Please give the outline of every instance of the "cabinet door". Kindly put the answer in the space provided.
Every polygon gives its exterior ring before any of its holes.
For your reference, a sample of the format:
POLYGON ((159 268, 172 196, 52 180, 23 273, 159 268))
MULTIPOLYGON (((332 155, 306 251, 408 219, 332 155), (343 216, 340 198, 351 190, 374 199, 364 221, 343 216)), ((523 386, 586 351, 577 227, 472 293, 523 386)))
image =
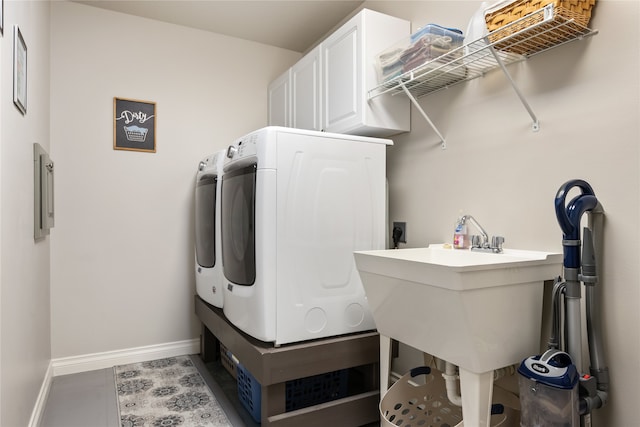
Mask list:
POLYGON ((320 88, 321 83, 320 78, 321 71, 320 60, 320 46, 306 55, 292 67, 292 74, 291 78, 292 86, 292 125, 294 128, 314 130, 321 130, 321 103, 320 96, 321 92, 320 88))
POLYGON ((269 86, 269 124, 290 126, 298 128, 340 133, 383 137, 410 130, 410 102, 406 97, 385 94, 369 101, 367 92, 378 84, 375 63, 376 56, 394 42, 408 36, 410 31, 410 22, 370 10, 364 9, 321 42, 319 46, 304 57, 290 69, 289 86, 279 87, 287 83, 279 78, 269 86))
POLYGON ((273 81, 271 83, 268 88, 268 124, 271 126, 280 126, 291 127, 291 96, 290 92, 291 84, 291 69, 290 69, 273 81))
POLYGON ((362 74, 361 43, 361 21, 360 16, 356 16, 327 38, 322 44, 323 114, 323 130, 330 132, 345 132, 362 121, 362 97, 361 78, 362 74))

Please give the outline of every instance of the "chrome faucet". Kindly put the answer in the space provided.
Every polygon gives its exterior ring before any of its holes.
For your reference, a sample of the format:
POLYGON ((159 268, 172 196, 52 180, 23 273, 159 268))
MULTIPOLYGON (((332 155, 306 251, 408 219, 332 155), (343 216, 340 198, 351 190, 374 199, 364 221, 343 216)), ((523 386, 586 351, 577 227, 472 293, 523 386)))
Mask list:
POLYGON ((498 253, 504 252, 502 246, 505 240, 503 236, 492 236, 490 243, 489 240, 489 236, 482 226, 470 215, 465 215, 461 218, 463 222, 470 221, 480 233, 480 235, 472 235, 471 239, 472 243, 471 250, 498 253))

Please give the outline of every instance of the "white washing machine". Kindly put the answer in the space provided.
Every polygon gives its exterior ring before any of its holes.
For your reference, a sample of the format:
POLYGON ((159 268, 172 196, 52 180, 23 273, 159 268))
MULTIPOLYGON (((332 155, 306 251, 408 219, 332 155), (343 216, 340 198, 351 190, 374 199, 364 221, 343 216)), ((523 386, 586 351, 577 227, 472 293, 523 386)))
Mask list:
POLYGON ((222 270, 220 222, 220 199, 222 178, 223 172, 222 167, 225 154, 225 149, 203 159, 199 164, 196 179, 195 202, 195 266, 196 288, 197 294, 205 301, 219 308, 223 308, 224 294, 224 278, 222 270))
POLYGON ((222 249, 225 281, 224 296, 224 312, 227 318, 241 330, 262 341, 273 342, 277 345, 374 329, 374 323, 353 257, 353 251, 385 248, 385 159, 387 146, 392 144, 391 140, 319 132, 278 127, 267 127, 240 138, 228 147, 224 161, 224 175, 222 181, 222 249))

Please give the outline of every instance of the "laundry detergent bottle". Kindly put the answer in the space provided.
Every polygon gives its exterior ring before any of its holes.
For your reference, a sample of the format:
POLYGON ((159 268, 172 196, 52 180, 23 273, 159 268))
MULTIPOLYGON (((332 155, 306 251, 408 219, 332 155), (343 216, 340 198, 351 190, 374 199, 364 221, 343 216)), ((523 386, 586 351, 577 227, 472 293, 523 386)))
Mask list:
POLYGON ((460 216, 457 221, 455 227, 453 239, 453 247, 456 249, 466 249, 470 247, 470 241, 469 236, 467 231, 466 218, 465 216, 460 216))

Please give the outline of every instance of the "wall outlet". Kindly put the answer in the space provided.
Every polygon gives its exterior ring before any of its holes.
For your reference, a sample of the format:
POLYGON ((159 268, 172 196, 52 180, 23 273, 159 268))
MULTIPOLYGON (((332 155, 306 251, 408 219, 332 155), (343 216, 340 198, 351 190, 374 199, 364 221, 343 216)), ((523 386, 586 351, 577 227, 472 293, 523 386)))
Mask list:
POLYGON ((393 227, 392 232, 393 234, 393 230, 397 227, 401 229, 402 233, 399 240, 400 243, 406 243, 406 222, 393 222, 393 227))

